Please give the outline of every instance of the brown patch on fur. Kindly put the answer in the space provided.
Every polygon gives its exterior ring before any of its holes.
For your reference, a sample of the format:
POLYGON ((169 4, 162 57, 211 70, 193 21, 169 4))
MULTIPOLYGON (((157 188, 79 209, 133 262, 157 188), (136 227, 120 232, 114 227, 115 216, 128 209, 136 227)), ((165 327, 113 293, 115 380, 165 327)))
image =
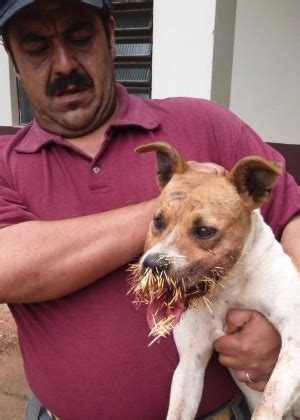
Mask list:
POLYGON ((185 199, 187 194, 185 193, 187 192, 179 191, 173 191, 175 192, 171 194, 170 197, 171 200, 180 200, 185 199))

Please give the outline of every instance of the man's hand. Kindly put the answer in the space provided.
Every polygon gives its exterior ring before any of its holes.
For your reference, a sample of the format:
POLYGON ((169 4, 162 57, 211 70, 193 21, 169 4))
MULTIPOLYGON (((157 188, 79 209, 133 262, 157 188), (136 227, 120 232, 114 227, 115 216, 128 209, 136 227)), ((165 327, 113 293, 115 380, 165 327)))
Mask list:
POLYGON ((192 161, 188 161, 188 163, 191 169, 198 170, 198 171, 212 173, 221 176, 225 176, 228 172, 225 168, 217 164, 209 162, 199 163, 201 162, 192 161))
POLYGON ((267 383, 277 361, 281 346, 281 339, 279 334, 276 330, 263 315, 255 311, 234 309, 228 312, 226 319, 225 332, 227 335, 219 338, 214 345, 215 350, 219 352, 219 360, 221 364, 228 368, 232 369, 237 380, 244 382, 251 388, 259 391, 263 391, 267 383))

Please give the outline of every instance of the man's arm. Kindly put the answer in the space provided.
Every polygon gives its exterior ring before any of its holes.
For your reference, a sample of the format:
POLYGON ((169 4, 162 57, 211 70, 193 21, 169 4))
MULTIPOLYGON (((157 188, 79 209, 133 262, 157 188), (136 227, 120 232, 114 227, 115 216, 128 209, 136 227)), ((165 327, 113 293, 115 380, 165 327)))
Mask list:
POLYGON ((146 234, 154 210, 155 200, 94 215, 59 221, 30 221, 3 228, 0 232, 0 302, 13 303, 28 303, 49 300, 61 297, 84 287, 112 271, 142 253, 146 234))
POLYGON ((291 257, 295 264, 300 271, 300 215, 298 215, 289 222, 285 227, 282 234, 281 239, 281 243, 286 253, 291 257))
MULTIPOLYGON (((25 222, 4 228, 0 230, 0 302, 13 303, 30 303, 55 299, 67 295, 88 285, 141 254, 143 250, 147 231, 155 209, 155 199, 151 201, 98 214, 59 221, 33 221, 25 222)), ((223 175, 226 171, 218 165, 210 163, 193 163, 199 170, 223 175)))

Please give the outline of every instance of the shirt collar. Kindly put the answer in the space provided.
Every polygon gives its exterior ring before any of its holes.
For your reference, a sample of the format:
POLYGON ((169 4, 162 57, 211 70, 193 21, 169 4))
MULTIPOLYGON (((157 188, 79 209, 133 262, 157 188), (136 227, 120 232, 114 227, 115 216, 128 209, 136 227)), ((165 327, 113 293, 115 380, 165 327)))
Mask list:
MULTIPOLYGON (((117 127, 134 126, 142 128, 146 130, 152 130, 156 128, 160 125, 160 121, 149 106, 146 101, 136 96, 129 95, 126 89, 121 84, 116 84, 116 89, 118 101, 118 108, 116 116, 110 127, 117 127)), ((15 150, 22 153, 35 153, 50 143, 56 143, 65 146, 69 145, 61 136, 48 132, 40 127, 36 121, 34 120, 16 135, 23 135, 24 137, 15 150)))
POLYGON ((135 126, 140 127, 146 130, 151 130, 156 128, 160 125, 160 121, 148 104, 146 99, 145 101, 139 97, 133 95, 129 95, 127 91, 123 85, 117 84, 118 109, 116 117, 111 126, 135 126))

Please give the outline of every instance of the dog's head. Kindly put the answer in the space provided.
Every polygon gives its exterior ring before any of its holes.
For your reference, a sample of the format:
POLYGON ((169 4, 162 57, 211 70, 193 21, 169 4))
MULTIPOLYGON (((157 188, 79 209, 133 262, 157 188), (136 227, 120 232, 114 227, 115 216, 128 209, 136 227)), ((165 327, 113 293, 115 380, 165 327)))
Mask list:
POLYGON ((139 263, 133 289, 139 301, 143 301, 149 304, 149 324, 169 319, 172 325, 178 321, 182 312, 194 298, 205 296, 208 303, 216 291, 220 282, 229 272, 238 259, 250 229, 250 218, 252 210, 259 207, 268 200, 277 177, 281 173, 279 165, 259 157, 247 157, 238 162, 226 177, 191 169, 174 148, 164 143, 153 143, 136 148, 138 153, 156 151, 157 179, 161 192, 154 217, 149 230, 145 247, 145 252, 139 263))

